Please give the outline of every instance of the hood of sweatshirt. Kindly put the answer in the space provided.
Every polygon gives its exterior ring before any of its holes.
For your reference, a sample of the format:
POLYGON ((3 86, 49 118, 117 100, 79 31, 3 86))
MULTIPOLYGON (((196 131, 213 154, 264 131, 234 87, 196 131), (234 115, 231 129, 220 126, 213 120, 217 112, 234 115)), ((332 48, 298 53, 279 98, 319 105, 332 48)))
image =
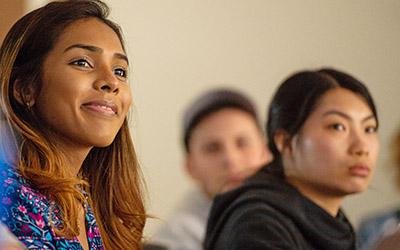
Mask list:
POLYGON ((211 246, 218 238, 226 222, 235 209, 242 209, 243 204, 257 204, 264 203, 282 215, 293 225, 294 224, 297 229, 302 235, 306 241, 316 249, 355 249, 355 235, 352 227, 342 210, 339 211, 336 217, 331 216, 329 213, 304 196, 295 188, 284 180, 283 176, 276 166, 269 164, 262 169, 239 188, 216 197, 214 201, 208 222, 206 239, 205 243, 206 249, 213 249, 206 246, 211 246))

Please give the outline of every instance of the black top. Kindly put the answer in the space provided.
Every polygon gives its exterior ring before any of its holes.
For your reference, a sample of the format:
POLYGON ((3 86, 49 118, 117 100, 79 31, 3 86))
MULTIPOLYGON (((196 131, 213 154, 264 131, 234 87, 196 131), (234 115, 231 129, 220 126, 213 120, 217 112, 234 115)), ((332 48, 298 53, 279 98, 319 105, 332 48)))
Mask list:
POLYGON ((275 171, 278 167, 271 165, 265 167, 245 183, 242 187, 216 197, 209 218, 204 246, 206 250, 220 250, 224 249, 235 250, 249 249, 254 250, 277 249, 288 250, 292 249, 301 250, 338 250, 355 249, 355 235, 351 225, 341 209, 336 217, 332 216, 316 204, 304 196, 296 189, 285 181, 281 175, 275 171))

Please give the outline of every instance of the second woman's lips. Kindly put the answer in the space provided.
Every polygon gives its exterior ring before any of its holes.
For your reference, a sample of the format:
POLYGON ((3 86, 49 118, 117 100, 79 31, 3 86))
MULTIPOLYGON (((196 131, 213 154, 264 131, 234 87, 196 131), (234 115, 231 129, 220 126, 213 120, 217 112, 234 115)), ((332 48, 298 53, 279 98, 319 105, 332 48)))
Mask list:
POLYGON ((364 177, 365 177, 369 176, 370 172, 370 168, 365 165, 354 165, 349 168, 350 172, 353 176, 364 177))
POLYGON ((101 100, 97 100, 95 101, 91 101, 83 104, 84 107, 96 112, 102 113, 110 115, 116 115, 118 112, 117 106, 113 102, 109 101, 101 100))

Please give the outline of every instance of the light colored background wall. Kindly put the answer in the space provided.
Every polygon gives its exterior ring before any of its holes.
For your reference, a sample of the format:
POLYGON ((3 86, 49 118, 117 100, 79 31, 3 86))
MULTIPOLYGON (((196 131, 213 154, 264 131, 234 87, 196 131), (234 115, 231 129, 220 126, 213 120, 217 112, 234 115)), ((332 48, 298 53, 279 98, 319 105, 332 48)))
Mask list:
MULTIPOLYGON (((254 97, 264 118, 267 105, 277 85, 289 74, 300 69, 330 66, 350 72, 368 85, 375 98, 381 121, 380 133, 382 148, 377 172, 371 187, 363 194, 348 198, 343 207, 356 225, 361 217, 372 211, 393 206, 399 203, 400 198, 392 183, 393 177, 388 151, 389 138, 400 124, 399 100, 400 90, 400 2, 396 0, 301 0, 168 0, 107 0, 112 9, 112 16, 123 27, 132 64, 132 85, 135 103, 132 113, 132 130, 149 191, 148 206, 149 212, 165 220, 175 204, 191 184, 184 174, 182 166, 183 158, 181 147, 181 112, 188 103, 201 92, 211 87, 222 85, 235 87, 254 97)), ((160 224, 161 220, 150 220, 146 229, 149 236, 160 224)), ((31 5, 43 1, 29 0, 31 5)))
MULTIPOLYGON (((133 115, 133 129, 136 135, 136 144, 150 192, 149 207, 151 212, 163 219, 167 217, 175 203, 190 186, 182 167, 183 157, 181 147, 181 112, 188 103, 202 91, 219 84, 234 86, 254 97, 263 116, 271 96, 276 87, 288 74, 300 69, 327 66, 333 66, 350 72, 367 84, 375 97, 382 123, 380 133, 382 141, 382 152, 376 177, 370 189, 362 195, 351 197, 346 201, 345 208, 354 223, 358 223, 360 216, 377 209, 394 205, 400 200, 391 183, 387 150, 388 140, 396 126, 400 126, 399 100, 400 92, 400 1, 354 0, 347 1, 313 0, 291 1, 283 0, 172 0, 168 1, 160 0, 135 1, 109 0, 114 16, 124 29, 133 65, 134 74, 132 83, 135 99, 135 111, 133 115)), ((151 233, 161 222, 151 220, 147 232, 151 233)))
POLYGON ((0 0, 0 44, 3 39, 4 39, 5 35, 8 31, 12 24, 15 22, 16 18, 24 13, 24 0, 0 0))

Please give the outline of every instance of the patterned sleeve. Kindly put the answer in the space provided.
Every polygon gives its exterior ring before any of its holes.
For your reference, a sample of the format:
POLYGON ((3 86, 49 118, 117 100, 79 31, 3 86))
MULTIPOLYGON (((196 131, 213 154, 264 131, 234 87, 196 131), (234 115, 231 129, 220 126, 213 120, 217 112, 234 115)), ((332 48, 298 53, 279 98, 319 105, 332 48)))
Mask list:
POLYGON ((49 207, 46 197, 36 192, 30 188, 21 176, 11 171, 7 171, 6 178, 2 178, 1 183, 1 201, 0 208, 1 222, 6 225, 13 234, 29 249, 54 249, 52 242, 52 233, 54 232, 50 225, 48 217, 49 213, 49 207))

